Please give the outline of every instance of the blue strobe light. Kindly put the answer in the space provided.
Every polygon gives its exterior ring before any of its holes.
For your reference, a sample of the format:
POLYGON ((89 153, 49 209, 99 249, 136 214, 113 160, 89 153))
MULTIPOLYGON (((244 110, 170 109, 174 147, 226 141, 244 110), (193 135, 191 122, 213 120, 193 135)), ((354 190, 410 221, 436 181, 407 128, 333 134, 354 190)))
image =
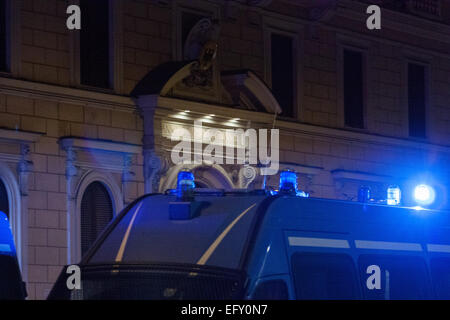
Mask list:
POLYGON ((389 186, 387 190, 387 204, 390 205, 399 205, 401 200, 401 190, 398 186, 394 185, 390 186, 389 186))
POLYGON ((421 184, 417 186, 416 186, 414 190, 414 198, 417 203, 417 204, 427 206, 427 205, 431 205, 434 201, 436 196, 435 190, 430 186, 425 184, 421 184))
POLYGON ((298 185, 297 184, 297 176, 296 172, 289 170, 285 170, 280 172, 280 181, 279 192, 282 193, 296 194, 297 192, 298 185))
POLYGON ((177 182, 177 197, 181 199, 187 199, 192 197, 195 187, 194 177, 193 173, 187 170, 183 170, 178 173, 177 182))

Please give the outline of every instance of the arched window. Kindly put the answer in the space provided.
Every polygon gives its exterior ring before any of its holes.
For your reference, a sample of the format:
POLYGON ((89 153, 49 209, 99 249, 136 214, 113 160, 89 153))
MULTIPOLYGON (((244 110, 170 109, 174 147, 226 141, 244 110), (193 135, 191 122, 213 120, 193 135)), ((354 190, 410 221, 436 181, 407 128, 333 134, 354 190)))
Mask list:
POLYGON ((83 256, 113 217, 113 205, 109 193, 103 184, 99 182, 92 182, 85 190, 81 203, 81 252, 83 256))
POLYGON ((7 216, 9 219, 9 201, 7 191, 5 186, 2 180, 0 178, 0 211, 4 212, 7 216))

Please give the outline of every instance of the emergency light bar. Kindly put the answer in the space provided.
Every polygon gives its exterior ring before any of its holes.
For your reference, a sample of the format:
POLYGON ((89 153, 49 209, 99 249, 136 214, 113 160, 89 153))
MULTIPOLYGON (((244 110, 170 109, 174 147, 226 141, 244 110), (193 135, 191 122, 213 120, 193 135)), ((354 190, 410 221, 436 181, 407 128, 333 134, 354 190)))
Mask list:
POLYGON ((396 185, 392 185, 394 186, 389 186, 387 190, 387 204, 390 205, 400 205, 401 197, 401 192, 400 188, 396 185))
POLYGON ((303 191, 299 191, 298 188, 297 180, 297 176, 296 172, 288 169, 287 169, 280 172, 280 178, 279 189, 278 193, 281 194, 286 194, 299 196, 304 197, 309 197, 309 194, 303 191))
POLYGON ((281 193, 296 194, 298 186, 297 181, 297 176, 295 172, 290 170, 285 170, 280 173, 279 193, 280 192, 281 193))
POLYGON ((193 173, 188 170, 183 170, 178 173, 177 180, 177 186, 176 193, 177 201, 169 203, 169 216, 171 220, 186 220, 194 218, 197 215, 200 204, 194 200, 195 183, 195 179, 193 173))
POLYGON ((195 186, 194 177, 193 173, 188 170, 183 170, 178 173, 177 182, 177 191, 176 189, 177 198, 183 200, 189 200, 193 198, 195 186))

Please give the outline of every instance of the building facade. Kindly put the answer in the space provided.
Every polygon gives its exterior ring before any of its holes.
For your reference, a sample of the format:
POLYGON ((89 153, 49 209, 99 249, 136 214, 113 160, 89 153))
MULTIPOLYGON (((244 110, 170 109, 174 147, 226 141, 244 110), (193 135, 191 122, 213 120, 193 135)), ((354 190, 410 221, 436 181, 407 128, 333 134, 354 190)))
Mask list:
POLYGON ((139 196, 151 192, 161 192, 176 185, 176 174, 185 166, 194 171, 198 186, 208 188, 259 188, 264 185, 277 187, 278 175, 262 177, 260 164, 173 164, 170 153, 178 142, 171 138, 180 128, 192 133, 196 119, 207 129, 279 129, 280 168, 290 168, 299 173, 299 187, 315 197, 355 200, 360 186, 370 186, 374 199, 383 199, 387 185, 398 184, 406 191, 415 181, 432 180, 444 201, 449 193, 445 188, 450 179, 450 8, 448 1, 430 0, 314 1, 304 0, 183 0, 1 0, 0 11, 0 209, 9 215, 15 239, 19 260, 30 299, 45 299, 63 265, 77 263, 104 226, 125 206, 139 196), (369 30, 366 25, 367 7, 372 4, 381 6, 381 30, 369 30), (81 7, 81 30, 69 30, 66 24, 68 6, 73 4, 81 7))

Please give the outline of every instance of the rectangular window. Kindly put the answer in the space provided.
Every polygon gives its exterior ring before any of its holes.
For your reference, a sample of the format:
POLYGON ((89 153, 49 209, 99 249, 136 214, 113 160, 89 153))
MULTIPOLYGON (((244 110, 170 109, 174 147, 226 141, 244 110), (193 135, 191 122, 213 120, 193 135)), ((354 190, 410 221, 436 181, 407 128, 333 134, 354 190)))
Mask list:
POLYGON ((272 91, 282 110, 281 116, 290 117, 295 117, 294 98, 294 86, 295 80, 294 73, 295 69, 294 62, 294 45, 293 40, 291 37, 279 34, 273 33, 271 35, 271 73, 272 91))
POLYGON ((409 63, 408 66, 408 97, 409 119, 409 134, 411 137, 426 138, 426 78, 425 66, 409 63))
POLYGON ((425 260, 419 257, 386 255, 372 255, 368 254, 359 256, 359 270, 361 277, 361 285, 363 289, 364 297, 371 300, 375 299, 386 300, 410 299, 419 300, 431 298, 431 287, 429 281, 425 260), (374 289, 370 290, 367 286, 367 280, 372 274, 376 282, 376 271, 372 271, 370 275, 367 272, 368 267, 373 265, 378 266, 379 270, 380 289, 374 289))
POLYGON ((318 299, 322 300, 329 299, 360 299, 360 294, 355 267, 353 261, 350 256, 343 254, 313 253, 294 253, 291 259, 294 282, 297 299, 310 299, 314 300, 318 299))
POLYGON ((364 82, 363 59, 363 55, 361 52, 349 50, 344 50, 344 114, 345 126, 363 129, 364 127, 364 82))
POLYGON ((8 59, 8 35, 7 28, 8 30, 7 19, 7 0, 0 0, 0 71, 5 72, 9 72, 8 59))
POLYGON ((80 6, 82 14, 82 26, 80 34, 80 80, 82 85, 104 88, 111 88, 111 72, 110 68, 111 64, 110 36, 109 17, 109 0, 80 0, 80 6))

